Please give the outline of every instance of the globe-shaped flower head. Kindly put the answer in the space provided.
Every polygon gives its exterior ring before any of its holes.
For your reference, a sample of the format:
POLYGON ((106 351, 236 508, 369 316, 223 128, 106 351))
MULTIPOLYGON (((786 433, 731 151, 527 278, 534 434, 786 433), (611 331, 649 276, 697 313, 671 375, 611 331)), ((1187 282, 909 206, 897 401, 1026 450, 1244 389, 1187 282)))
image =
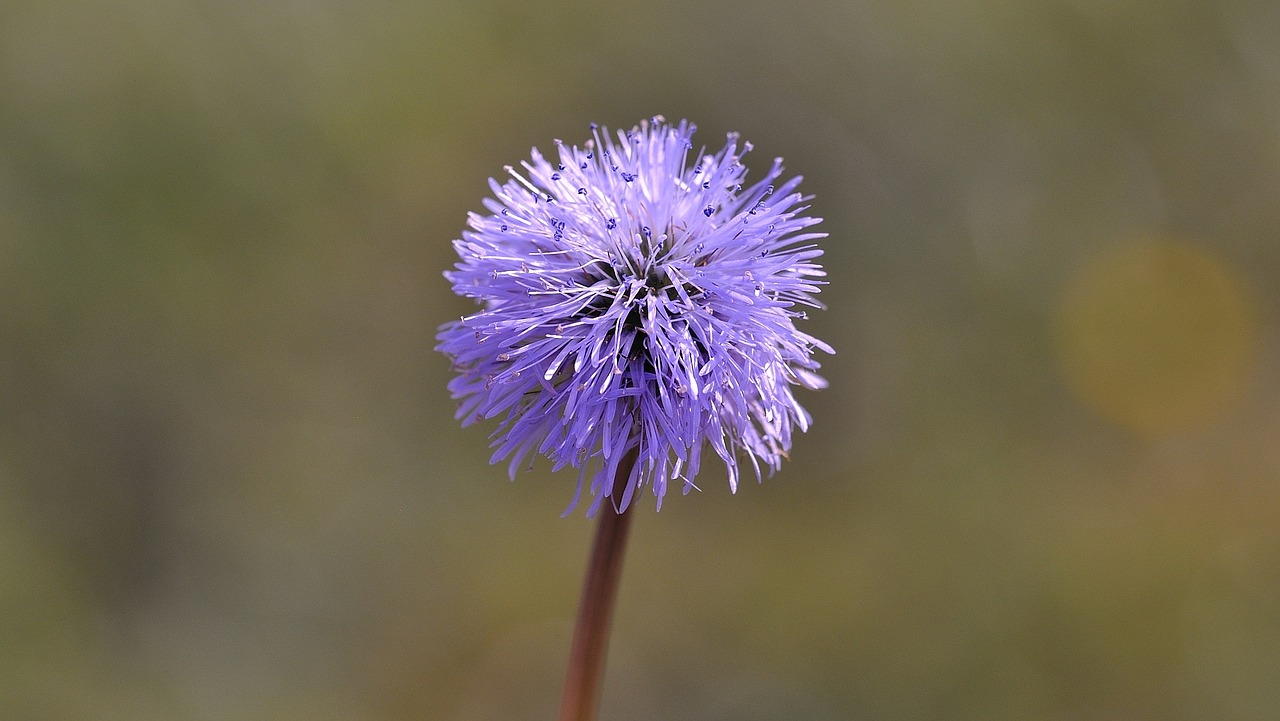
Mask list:
POLYGON ((556 470, 570 465, 580 470, 577 501, 585 484, 594 496, 590 514, 608 497, 619 511, 628 507, 639 487, 651 486, 659 507, 670 480, 692 489, 707 447, 727 466, 729 486, 736 491, 741 460, 749 461, 758 480, 763 466, 774 472, 789 453, 794 428, 807 429, 811 418, 794 396, 793 387, 822 388, 813 349, 832 350, 795 327, 823 283, 813 217, 804 215, 807 198, 798 192, 799 176, 781 182, 781 158, 758 182, 748 185, 741 158, 752 146, 731 133, 719 152, 693 151, 694 126, 685 120, 674 126, 657 117, 615 137, 592 124, 593 139, 580 148, 557 141, 557 158, 549 160, 534 149, 522 173, 509 167, 510 181, 489 181, 494 197, 483 201, 490 214, 472 213, 462 239, 453 242, 461 260, 445 274, 457 294, 477 300, 482 310, 440 327, 438 349, 452 358, 457 375, 449 385, 464 424, 500 416, 492 462, 509 459, 511 475, 536 453, 548 456, 556 470), (613 483, 622 459, 635 460, 624 485, 613 483))

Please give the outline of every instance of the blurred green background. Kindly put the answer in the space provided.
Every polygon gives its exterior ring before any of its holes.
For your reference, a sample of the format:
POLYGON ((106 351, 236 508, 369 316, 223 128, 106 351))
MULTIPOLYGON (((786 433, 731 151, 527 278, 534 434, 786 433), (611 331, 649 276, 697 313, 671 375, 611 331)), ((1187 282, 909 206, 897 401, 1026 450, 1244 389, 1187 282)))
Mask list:
POLYGON ((1280 717, 1280 183, 1280 6, 1271 0, 1056 0, 631 3, 9 0, 0 7, 0 718, 8 720, 281 721, 553 718, 592 524, 580 515, 559 519, 576 479, 535 470, 511 484, 488 460, 486 429, 458 429, 446 390, 448 363, 432 350, 436 325, 469 310, 441 278, 469 210, 480 210, 488 178, 557 137, 581 143, 590 120, 625 128, 654 113, 695 120, 707 145, 736 129, 755 143, 756 178, 775 154, 802 175, 825 224, 830 308, 806 328, 838 348, 824 369, 832 388, 802 397, 817 419, 780 475, 731 496, 717 466, 704 469, 700 494, 641 504, 624 579, 602 709, 604 719, 1043 719, 1047 721, 1272 720, 1280 717))

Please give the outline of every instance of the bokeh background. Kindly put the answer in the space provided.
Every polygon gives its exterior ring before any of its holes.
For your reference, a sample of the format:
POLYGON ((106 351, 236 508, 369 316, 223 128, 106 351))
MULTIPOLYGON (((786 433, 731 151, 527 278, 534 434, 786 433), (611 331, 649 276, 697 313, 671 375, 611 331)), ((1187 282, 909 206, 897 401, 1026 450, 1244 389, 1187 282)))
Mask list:
POLYGON ((469 310, 441 278, 469 210, 480 210, 488 178, 557 137, 581 143, 590 120, 625 128, 654 113, 694 119, 709 146, 736 129, 755 143, 755 166, 784 155, 827 220, 828 310, 807 325, 839 350, 825 365, 831 389, 803 396, 817 421, 781 474, 731 495, 714 466, 699 479, 704 492, 638 508, 602 706, 608 720, 937 719, 1084 721, 1276 720, 1280 711, 1280 6, 1270 0, 798 0, 786 3, 139 0, 9 0, 0 7, 0 718, 18 720, 284 721, 553 718, 592 524, 579 514, 561 520, 575 480, 538 469, 511 483, 488 460, 486 429, 456 427, 433 337, 436 325, 469 310))

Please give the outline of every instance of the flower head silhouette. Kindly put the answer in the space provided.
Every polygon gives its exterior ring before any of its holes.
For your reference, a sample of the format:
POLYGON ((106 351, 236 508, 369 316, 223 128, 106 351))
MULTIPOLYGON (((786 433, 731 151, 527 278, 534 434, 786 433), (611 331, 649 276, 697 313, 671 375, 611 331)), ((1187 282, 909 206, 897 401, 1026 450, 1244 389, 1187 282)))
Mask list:
POLYGON ((725 463, 731 489, 736 489, 744 459, 759 480, 762 466, 776 471, 790 449, 793 429, 807 430, 811 418, 792 393, 795 386, 824 388, 813 352, 831 347, 796 328, 823 283, 816 218, 805 215, 807 197, 798 192, 799 176, 783 181, 780 158, 758 182, 744 186, 747 172, 740 159, 752 146, 731 133, 721 150, 694 152, 692 123, 670 124, 658 116, 616 136, 592 124, 593 138, 580 148, 556 141, 556 157, 547 159, 536 150, 505 183, 490 180, 493 197, 483 201, 488 214, 472 213, 461 239, 453 242, 461 260, 445 274, 457 294, 476 300, 482 310, 440 327, 437 348, 450 357, 458 374, 449 385, 464 425, 499 416, 492 461, 509 460, 510 474, 538 454, 548 457, 556 470, 570 465, 580 470, 575 505, 585 484, 593 496, 591 515, 607 497, 620 512, 630 504, 638 489, 650 485, 659 506, 671 480, 693 489, 707 447, 725 463), (624 484, 613 484, 620 461, 631 453, 636 458, 624 484))

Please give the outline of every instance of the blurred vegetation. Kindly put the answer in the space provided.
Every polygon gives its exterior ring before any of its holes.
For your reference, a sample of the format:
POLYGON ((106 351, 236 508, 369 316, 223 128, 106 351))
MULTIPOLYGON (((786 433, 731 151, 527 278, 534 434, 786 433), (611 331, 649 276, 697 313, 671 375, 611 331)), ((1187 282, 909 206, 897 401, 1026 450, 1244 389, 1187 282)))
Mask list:
POLYGON ((1280 320, 1280 8, 1268 0, 990 0, 974 3, 805 0, 789 3, 254 2, 13 0, 0 7, 0 717, 17 721, 543 719, 553 716, 591 523, 560 518, 575 479, 535 470, 512 484, 487 463, 485 431, 456 428, 432 334, 441 321, 468 310, 439 276, 489 177, 557 137, 579 143, 590 120, 622 128, 655 113, 696 120, 708 145, 733 129, 755 142, 756 165, 782 154, 828 222, 829 307, 809 328, 839 349, 826 367, 831 389, 805 397, 817 420, 781 475, 732 496, 709 467, 696 494, 638 510, 602 709, 606 719, 1268 720, 1280 717, 1280 320))

